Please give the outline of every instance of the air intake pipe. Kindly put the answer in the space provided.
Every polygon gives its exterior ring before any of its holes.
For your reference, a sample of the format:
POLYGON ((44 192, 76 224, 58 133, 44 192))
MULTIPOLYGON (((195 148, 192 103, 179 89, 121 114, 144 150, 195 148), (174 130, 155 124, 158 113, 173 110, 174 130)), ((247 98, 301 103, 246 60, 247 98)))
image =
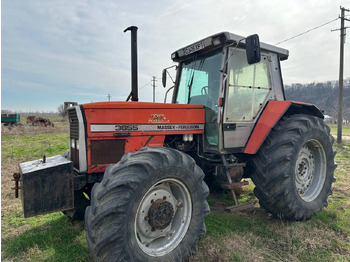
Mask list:
POLYGON ((138 79, 137 60, 137 33, 138 27, 134 26, 131 26, 124 30, 124 32, 131 30, 131 91, 126 101, 128 101, 131 97, 131 101, 138 101, 138 79))

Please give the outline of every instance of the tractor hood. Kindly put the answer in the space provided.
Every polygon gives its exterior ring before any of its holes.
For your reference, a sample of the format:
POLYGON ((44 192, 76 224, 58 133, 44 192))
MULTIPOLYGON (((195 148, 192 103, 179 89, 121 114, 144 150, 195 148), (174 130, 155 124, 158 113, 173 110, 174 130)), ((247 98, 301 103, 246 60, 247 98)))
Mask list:
POLYGON ((144 135, 150 132, 154 134, 154 132, 158 133, 175 134, 189 131, 192 133, 203 133, 205 118, 205 111, 204 106, 200 105, 176 104, 155 103, 145 102, 99 102, 97 103, 91 103, 82 105, 83 110, 86 118, 87 130, 88 137, 94 137, 103 135, 108 137, 108 134, 112 136, 121 136, 127 133, 131 135, 144 135))

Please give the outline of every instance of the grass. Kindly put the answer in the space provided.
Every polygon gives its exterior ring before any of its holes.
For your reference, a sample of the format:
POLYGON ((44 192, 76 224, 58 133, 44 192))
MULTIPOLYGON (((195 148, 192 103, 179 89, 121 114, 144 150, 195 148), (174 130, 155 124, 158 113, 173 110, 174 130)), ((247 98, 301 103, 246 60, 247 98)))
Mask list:
POLYGON ((69 147, 68 143, 69 139, 68 134, 60 133, 58 134, 45 134, 27 135, 5 136, 2 137, 2 151, 1 155, 3 159, 10 158, 31 159, 41 158, 43 155, 50 156, 61 154, 66 151, 69 147))
MULTIPOLYGON (((43 216, 39 216, 25 219, 22 214, 20 201, 14 198, 14 193, 10 188, 14 186, 11 180, 12 173, 18 171, 17 166, 19 162, 42 158, 43 155, 50 156, 62 154, 69 148, 68 143, 68 133, 55 133, 55 129, 42 127, 28 126, 20 126, 5 130, 8 132, 13 131, 16 135, 11 136, 7 135, 1 137, 2 143, 1 158, 2 162, 1 173, 1 189, 2 221, 1 225, 2 239, 2 260, 7 261, 93 261, 86 245, 84 223, 72 223, 61 213, 55 213, 43 216), (18 135, 23 129, 30 129, 30 134, 18 135)), ((67 124, 62 128, 67 130, 67 124)))
MULTIPOLYGON (((350 140, 344 140, 343 144, 335 146, 337 151, 336 160, 338 167, 335 173, 336 181, 333 185, 333 195, 329 197, 328 207, 319 212, 306 222, 291 222, 279 220, 272 217, 256 204, 251 208, 237 213, 226 213, 223 207, 234 204, 228 193, 209 196, 208 201, 212 211, 205 219, 207 233, 198 243, 199 250, 197 254, 190 258, 190 262, 215 261, 331 261, 350 261, 350 176, 350 140)), ((84 222, 71 222, 61 213, 57 213, 25 219, 22 214, 20 200, 14 199, 14 195, 10 188, 14 186, 10 175, 17 170, 18 162, 41 158, 43 153, 49 156, 59 154, 63 154, 68 147, 68 133, 29 133, 31 134, 2 136, 1 203, 2 207, 1 216, 2 242, 1 257, 3 261, 93 261, 86 244, 84 222)), ((253 192, 254 185, 245 186, 238 198, 239 203, 251 202, 255 199, 253 192)), ((350 128, 343 128, 343 136, 350 136, 350 128)), ((336 136, 336 128, 332 126, 332 134, 336 136)))
MULTIPOLYGON (((350 126, 343 126, 342 129, 342 135, 345 136, 350 136, 350 126)), ((331 133, 336 139, 337 133, 337 125, 330 125, 331 129, 331 133)))
POLYGON ((59 213, 55 213, 49 215, 26 219, 22 218, 21 213, 13 212, 12 214, 7 216, 3 219, 3 223, 15 227, 26 226, 24 232, 19 234, 8 237, 2 244, 2 249, 8 258, 12 258, 16 261, 48 261, 87 261, 91 259, 85 240, 85 232, 83 223, 78 223, 72 224, 66 217, 59 213))

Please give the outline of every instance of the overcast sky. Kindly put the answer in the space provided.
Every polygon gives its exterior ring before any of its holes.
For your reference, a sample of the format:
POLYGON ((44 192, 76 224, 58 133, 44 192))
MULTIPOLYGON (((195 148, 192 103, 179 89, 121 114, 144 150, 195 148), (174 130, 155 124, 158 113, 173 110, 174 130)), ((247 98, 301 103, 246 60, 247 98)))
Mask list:
MULTIPOLYGON (((150 1, 142 0, 125 1, 115 0, 50 0, 1 0, 1 108, 18 111, 56 111, 58 106, 65 101, 74 101, 81 103, 107 101, 107 94, 111 94, 111 100, 125 100, 130 91, 130 32, 123 33, 124 29, 132 25, 138 26, 138 53, 139 93, 140 101, 152 101, 152 91, 151 82, 152 76, 157 76, 156 101, 163 101, 165 90, 161 84, 161 70, 173 64, 170 58, 171 52, 218 32, 227 31, 243 36, 258 33, 261 41, 272 45, 337 18, 340 13, 340 6, 350 9, 350 0, 299 0, 289 1, 271 0, 247 1, 201 0, 150 1)), ((316 82, 339 79, 339 31, 330 32, 340 27, 340 18, 316 30, 278 45, 290 51, 289 59, 282 62, 284 84, 316 82)), ((345 57, 344 78, 350 77, 350 38, 345 45, 345 57)))

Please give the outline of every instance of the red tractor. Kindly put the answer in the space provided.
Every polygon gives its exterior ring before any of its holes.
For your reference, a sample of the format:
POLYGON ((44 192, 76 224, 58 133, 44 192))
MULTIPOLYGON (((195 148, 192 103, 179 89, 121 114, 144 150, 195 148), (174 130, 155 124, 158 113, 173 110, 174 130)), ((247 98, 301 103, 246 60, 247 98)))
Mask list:
MULTIPOLYGON (((225 188, 231 188, 243 178, 251 178, 256 187, 254 191, 262 207, 280 219, 304 221, 327 205, 327 199, 330 194, 336 166, 334 161, 335 153, 329 127, 324 122, 322 112, 314 105, 285 100, 280 63, 288 58, 288 50, 259 42, 258 35, 243 37, 226 32, 215 34, 178 50, 171 55, 173 61, 178 62, 176 79, 173 89, 172 103, 154 103, 138 102, 137 87, 137 27, 130 27, 132 48, 132 90, 126 102, 97 102, 72 107, 68 109, 70 131, 70 147, 65 157, 56 156, 20 164, 20 172, 15 177, 19 181, 25 217, 60 211, 73 218, 85 219, 87 243, 96 261, 183 261, 196 252, 198 239, 206 232, 204 218, 210 211, 206 199, 209 193, 207 182, 210 187, 226 182, 225 188)), ((165 86, 167 70, 163 70, 163 82, 165 86)))

